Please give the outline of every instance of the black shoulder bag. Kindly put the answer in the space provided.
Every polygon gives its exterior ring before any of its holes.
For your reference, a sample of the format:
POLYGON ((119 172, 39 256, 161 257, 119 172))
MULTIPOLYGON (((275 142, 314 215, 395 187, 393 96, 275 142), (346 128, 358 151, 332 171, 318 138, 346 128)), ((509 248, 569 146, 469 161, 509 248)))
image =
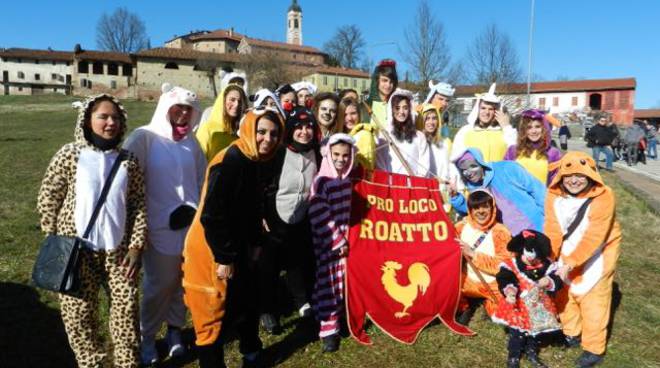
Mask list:
POLYGON ((108 194, 112 182, 118 170, 121 163, 126 158, 126 151, 120 150, 119 154, 115 161, 105 182, 86 229, 82 238, 51 234, 43 241, 32 272, 32 279, 37 287, 73 296, 77 295, 80 288, 79 272, 80 268, 80 251, 82 244, 89 235, 108 194))
POLYGON ((593 197, 590 197, 580 206, 577 212, 575 217, 571 223, 568 227, 566 232, 563 237, 563 241, 567 240, 573 233, 577 228, 582 220, 590 203, 593 201, 593 197))

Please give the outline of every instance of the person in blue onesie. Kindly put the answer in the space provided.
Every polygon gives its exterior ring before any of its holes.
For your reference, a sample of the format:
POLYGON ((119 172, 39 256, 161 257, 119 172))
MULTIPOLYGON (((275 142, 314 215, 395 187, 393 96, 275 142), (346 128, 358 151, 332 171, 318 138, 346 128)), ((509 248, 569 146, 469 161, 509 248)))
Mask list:
MULTIPOLYGON (((545 186, 515 161, 503 161, 486 163, 480 151, 474 148, 467 148, 454 162, 468 192, 478 189, 488 189, 493 195, 498 208, 498 216, 514 237, 524 229, 543 230, 544 216, 544 203, 546 192, 545 186)), ((452 190, 451 203, 456 212, 462 216, 467 213, 466 199, 463 193, 452 190)))

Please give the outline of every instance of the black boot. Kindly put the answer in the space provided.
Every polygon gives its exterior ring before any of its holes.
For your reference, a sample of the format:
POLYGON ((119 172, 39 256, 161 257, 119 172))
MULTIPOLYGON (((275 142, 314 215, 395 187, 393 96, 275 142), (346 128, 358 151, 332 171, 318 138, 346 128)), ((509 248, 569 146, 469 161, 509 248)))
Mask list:
POLYGON ((478 302, 471 300, 470 299, 468 308, 459 314, 456 319, 456 322, 467 327, 479 305, 478 302))
POLYGON ((224 351, 222 346, 216 342, 216 343, 210 345, 200 346, 196 346, 197 354, 198 352, 199 366, 201 368, 226 368, 224 360, 224 351))
POLYGON ((565 340, 565 346, 568 348, 575 348, 580 346, 581 342, 580 336, 568 336, 567 334, 564 338, 565 340))
POLYGON ((328 352, 328 353, 337 351, 339 349, 340 343, 340 336, 337 334, 333 334, 329 336, 327 336, 322 338, 323 345, 322 350, 324 353, 328 352))
POLYGON ((514 329, 510 328, 507 349, 508 351, 507 368, 520 368, 520 357, 525 346, 526 340, 524 333, 521 332, 514 329))
POLYGON ((540 359, 538 355, 538 346, 536 340, 532 337, 528 337, 526 343, 525 352, 528 360, 534 368, 548 368, 540 359))
POLYGON ((602 362, 603 358, 604 358, 604 354, 599 355, 586 351, 584 351, 581 356, 580 356, 576 362, 578 367, 581 368, 585 368, 592 367, 602 362))

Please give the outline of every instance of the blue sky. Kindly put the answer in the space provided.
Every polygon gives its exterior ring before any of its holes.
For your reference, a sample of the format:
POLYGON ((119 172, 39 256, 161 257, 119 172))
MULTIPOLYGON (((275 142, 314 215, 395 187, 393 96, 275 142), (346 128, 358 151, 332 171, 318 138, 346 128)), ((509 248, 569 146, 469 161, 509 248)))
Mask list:
MULTIPOLYGON (((536 0, 533 67, 533 73, 548 81, 561 77, 589 79, 632 77, 637 78, 636 108, 660 107, 660 26, 660 1, 654 0, 536 0)), ((0 29, 0 47, 51 48, 70 51, 77 42, 87 49, 95 49, 95 25, 103 12, 112 12, 117 6, 125 6, 144 20, 154 48, 169 39, 196 29, 232 28, 253 37, 285 41, 285 14, 291 0, 211 1, 207 0, 172 2, 147 0, 119 1, 27 1, 3 1, 0 29)), ((371 1, 343 0, 325 1, 299 0, 303 13, 303 36, 305 44, 321 48, 339 25, 357 24, 362 30, 368 45, 366 51, 371 59, 376 60, 386 57, 401 59, 396 46, 404 43, 403 31, 413 20, 416 1, 371 1)), ((445 27, 449 52, 453 60, 462 59, 469 44, 487 24, 494 23, 510 36, 517 51, 522 68, 526 73, 530 6, 530 0, 484 1, 429 0, 432 10, 445 27)))

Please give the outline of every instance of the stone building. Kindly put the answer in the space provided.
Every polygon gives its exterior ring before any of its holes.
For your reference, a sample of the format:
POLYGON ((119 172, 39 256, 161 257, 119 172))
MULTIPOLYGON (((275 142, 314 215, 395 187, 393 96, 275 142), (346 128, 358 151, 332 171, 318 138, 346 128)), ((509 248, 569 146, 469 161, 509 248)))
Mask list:
POLYGON ((7 95, 31 95, 47 93, 54 93, 69 94, 71 90, 73 67, 72 68, 73 53, 64 51, 11 48, 9 49, 0 49, 0 63, 2 94, 7 95))
POLYGON ((73 94, 78 95, 88 95, 98 93, 109 93, 121 98, 132 97, 136 97, 135 78, 136 61, 134 56, 126 53, 87 50, 83 50, 80 45, 76 45, 73 54, 73 75, 72 84, 73 94))
POLYGON ((155 48, 141 51, 136 54, 137 66, 137 77, 138 97, 142 99, 156 99, 160 94, 162 83, 166 82, 186 88, 196 92, 201 98, 213 98, 220 90, 220 71, 233 69, 238 59, 238 54, 222 54, 198 51, 191 49, 163 48, 155 48))

